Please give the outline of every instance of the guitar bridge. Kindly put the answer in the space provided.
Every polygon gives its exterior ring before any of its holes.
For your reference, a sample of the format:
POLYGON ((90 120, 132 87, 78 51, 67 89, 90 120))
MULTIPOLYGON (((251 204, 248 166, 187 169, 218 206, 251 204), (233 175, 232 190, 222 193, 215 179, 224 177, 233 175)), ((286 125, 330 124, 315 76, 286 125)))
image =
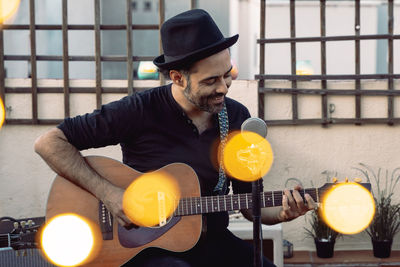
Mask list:
POLYGON ((112 240, 113 238, 113 217, 112 215, 107 209, 103 202, 99 201, 99 213, 98 211, 99 217, 99 221, 100 227, 102 234, 103 240, 112 240))
POLYGON ((165 193, 163 192, 158 192, 158 201, 159 213, 158 211, 159 217, 159 226, 161 227, 165 225, 166 224, 166 220, 165 199, 165 193))

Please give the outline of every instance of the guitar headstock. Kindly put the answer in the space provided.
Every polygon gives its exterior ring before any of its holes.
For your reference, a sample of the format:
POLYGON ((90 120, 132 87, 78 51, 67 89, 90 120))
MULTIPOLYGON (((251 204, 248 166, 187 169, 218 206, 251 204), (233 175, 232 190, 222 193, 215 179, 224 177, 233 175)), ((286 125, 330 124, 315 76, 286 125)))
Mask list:
POLYGON ((28 233, 10 234, 10 246, 15 250, 25 249, 32 248, 37 248, 38 246, 37 242, 36 241, 36 232, 30 232, 28 233))
POLYGON ((343 182, 339 182, 337 178, 335 177, 334 176, 332 183, 326 183, 318 189, 318 194, 321 196, 327 191, 333 187, 339 185, 341 185, 347 183, 356 183, 360 185, 366 189, 370 192, 371 192, 371 184, 369 183, 363 183, 361 178, 356 178, 355 177, 354 182, 350 182, 346 176, 345 180, 343 182))
POLYGON ((318 201, 321 203, 320 208, 318 211, 328 226, 338 232, 345 234, 356 234, 368 227, 375 213, 375 205, 373 197, 371 193, 371 183, 362 183, 361 179, 357 179, 353 182, 351 182, 346 178, 344 182, 337 182, 336 178, 333 183, 328 183, 321 187, 318 201))
POLYGON ((10 247, 16 250, 31 248, 37 248, 38 246, 37 241, 36 243, 36 238, 40 225, 36 225, 33 220, 21 221, 13 220, 13 229, 9 233, 5 234, 0 234, 0 247, 10 247))

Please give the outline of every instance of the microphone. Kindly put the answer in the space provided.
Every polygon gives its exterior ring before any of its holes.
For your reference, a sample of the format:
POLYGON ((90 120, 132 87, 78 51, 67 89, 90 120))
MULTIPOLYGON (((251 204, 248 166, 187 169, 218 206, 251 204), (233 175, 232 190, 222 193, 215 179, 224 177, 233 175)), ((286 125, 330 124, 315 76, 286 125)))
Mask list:
MULTIPOLYGON (((262 238, 261 215, 261 199, 260 194, 263 189, 262 179, 252 182, 252 203, 253 225, 253 242, 254 246, 253 255, 253 263, 255 267, 263 267, 263 253, 262 255, 263 248, 262 244, 263 236, 262 238)), ((265 138, 267 134, 267 126, 264 120, 257 118, 248 118, 242 123, 241 128, 241 132, 246 131, 253 132, 260 135, 261 137, 265 138)))
POLYGON ((248 118, 242 123, 241 127, 241 131, 247 131, 256 133, 265 138, 267 135, 267 126, 264 120, 263 120, 259 118, 248 118))

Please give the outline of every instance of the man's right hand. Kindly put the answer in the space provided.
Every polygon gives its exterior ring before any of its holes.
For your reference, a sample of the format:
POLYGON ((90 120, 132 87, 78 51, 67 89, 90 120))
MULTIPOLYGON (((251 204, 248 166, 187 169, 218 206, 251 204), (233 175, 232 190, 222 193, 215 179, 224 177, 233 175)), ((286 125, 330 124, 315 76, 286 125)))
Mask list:
POLYGON ((110 212, 111 212, 115 219, 120 225, 125 227, 130 226, 133 224, 129 218, 126 215, 123 210, 123 204, 122 206, 123 198, 123 197, 125 190, 119 187, 115 186, 108 186, 108 188, 104 190, 106 191, 103 198, 102 196, 102 201, 110 212))

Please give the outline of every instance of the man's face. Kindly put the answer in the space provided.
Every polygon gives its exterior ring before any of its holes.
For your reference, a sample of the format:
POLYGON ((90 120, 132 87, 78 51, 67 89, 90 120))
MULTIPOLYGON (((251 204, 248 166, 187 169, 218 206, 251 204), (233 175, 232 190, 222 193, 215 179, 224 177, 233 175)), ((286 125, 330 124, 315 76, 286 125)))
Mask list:
POLYGON ((229 51, 226 48, 225 50, 197 62, 192 66, 190 75, 188 76, 187 86, 184 91, 184 94, 188 101, 194 105, 200 110, 212 113, 218 113, 223 109, 224 98, 227 93, 232 81, 232 78, 230 72, 232 68, 229 51))

